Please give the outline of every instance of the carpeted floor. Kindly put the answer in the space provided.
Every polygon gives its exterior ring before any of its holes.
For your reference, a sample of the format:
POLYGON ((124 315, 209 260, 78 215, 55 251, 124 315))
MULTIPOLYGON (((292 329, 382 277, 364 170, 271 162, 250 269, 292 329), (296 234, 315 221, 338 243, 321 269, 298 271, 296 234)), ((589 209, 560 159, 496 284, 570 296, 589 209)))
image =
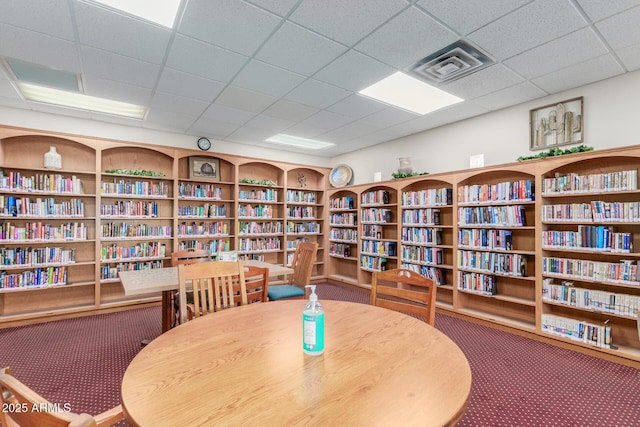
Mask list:
MULTIPOLYGON (((467 356, 472 369, 473 379, 472 394, 468 410, 458 426, 640 426, 640 371, 620 365, 437 313, 435 326, 456 342, 467 356)), ((74 412, 98 413, 118 404, 120 382, 128 364, 140 349, 140 340, 160 335, 160 307, 156 307, 0 330, 0 366, 11 366, 17 377, 53 402, 69 403, 74 412)), ((321 283, 317 290, 320 299, 346 300, 368 304, 368 292, 321 283)))

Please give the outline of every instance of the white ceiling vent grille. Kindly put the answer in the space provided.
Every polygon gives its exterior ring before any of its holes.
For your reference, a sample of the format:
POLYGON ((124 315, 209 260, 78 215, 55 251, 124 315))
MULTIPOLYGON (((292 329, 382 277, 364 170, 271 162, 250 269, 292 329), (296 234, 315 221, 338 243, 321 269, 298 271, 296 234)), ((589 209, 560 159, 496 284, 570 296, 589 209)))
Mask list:
POLYGON ((493 63, 491 59, 476 48, 467 43, 462 41, 458 41, 425 58, 422 59, 409 68, 408 72, 415 77, 436 85, 450 82, 475 72, 493 63))

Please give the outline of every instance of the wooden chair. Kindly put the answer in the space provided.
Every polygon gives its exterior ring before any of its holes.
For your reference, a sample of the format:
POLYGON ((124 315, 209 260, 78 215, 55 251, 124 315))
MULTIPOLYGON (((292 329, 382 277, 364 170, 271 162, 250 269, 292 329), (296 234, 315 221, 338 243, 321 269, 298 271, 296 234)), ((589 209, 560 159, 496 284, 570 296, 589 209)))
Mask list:
POLYGON ((410 270, 404 269, 393 269, 380 272, 374 272, 372 278, 371 298, 370 300, 371 304, 401 312, 416 315, 424 318, 425 322, 433 326, 435 318, 435 308, 436 286, 432 280, 410 270))
POLYGON ((64 407, 61 403, 57 405, 48 401, 13 376, 9 368, 0 369, 0 391, 2 406, 0 413, 0 422, 3 427, 21 426, 22 427, 101 427, 110 426, 124 419, 121 404, 94 417, 88 414, 76 414, 63 411, 64 407), (16 408, 21 410, 9 410, 9 408, 16 408), (57 406, 60 412, 54 412, 57 406))
MULTIPOLYGON (((188 248, 183 250, 173 252, 171 255, 171 263, 172 267, 176 267, 180 264, 187 265, 202 262, 211 261, 211 255, 209 251, 202 249, 188 248)), ((180 322, 180 318, 179 313, 180 313, 178 292, 169 291, 171 295, 170 298, 170 306, 169 310, 173 313, 172 317, 173 321, 169 328, 177 326, 180 322)))
POLYGON ((173 252, 172 251, 171 258, 171 265, 175 267, 180 264, 190 264, 209 261, 211 260, 211 255, 209 251, 201 249, 189 248, 173 252))
POLYGON ((243 262, 240 260, 236 262, 220 261, 211 261, 185 265, 183 264, 178 265, 180 313, 180 322, 183 323, 197 317, 239 305, 244 305, 248 304, 247 292, 243 262), (189 282, 193 293, 193 302, 191 305, 187 300, 187 290, 189 282))
MULTIPOLYGON (((267 294, 268 290, 269 270, 268 268, 264 268, 253 266, 244 266, 245 275, 245 279, 247 298, 249 304, 259 302, 266 302, 268 298, 267 294)), ((235 292, 235 300, 237 304, 241 303, 241 296, 239 292, 235 292)))
POLYGON ((288 284, 284 285, 280 285, 270 286, 268 290, 268 300, 275 301, 285 299, 302 299, 306 296, 305 286, 310 283, 311 275, 318 248, 318 244, 314 242, 298 242, 291 266, 295 272, 288 277, 288 284))

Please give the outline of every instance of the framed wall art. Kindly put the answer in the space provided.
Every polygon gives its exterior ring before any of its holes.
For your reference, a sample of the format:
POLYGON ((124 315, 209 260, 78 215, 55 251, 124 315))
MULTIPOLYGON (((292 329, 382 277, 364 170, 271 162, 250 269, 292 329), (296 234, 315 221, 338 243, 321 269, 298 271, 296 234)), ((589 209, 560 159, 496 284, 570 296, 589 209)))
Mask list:
POLYGON ((218 158, 190 156, 189 159, 189 179, 208 181, 220 181, 220 161, 218 158))
POLYGON ((558 146, 581 143, 584 141, 584 130, 583 97, 578 97, 530 110, 530 151, 545 149, 558 146))

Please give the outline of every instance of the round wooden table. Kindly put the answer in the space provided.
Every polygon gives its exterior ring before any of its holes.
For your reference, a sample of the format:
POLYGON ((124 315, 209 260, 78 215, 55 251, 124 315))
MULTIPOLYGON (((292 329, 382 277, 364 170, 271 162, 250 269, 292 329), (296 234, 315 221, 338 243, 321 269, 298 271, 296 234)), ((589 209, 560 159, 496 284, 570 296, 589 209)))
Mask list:
POLYGON ((248 305, 210 314, 168 331, 143 348, 126 370, 122 384, 121 395, 124 412, 131 425, 151 426, 240 425, 271 426, 316 425, 411 426, 454 425, 464 413, 471 392, 471 371, 466 358, 460 349, 440 331, 410 316, 370 305, 336 301, 321 301, 325 309, 325 353, 320 356, 306 356, 302 350, 302 312, 305 301, 289 300, 248 305))

